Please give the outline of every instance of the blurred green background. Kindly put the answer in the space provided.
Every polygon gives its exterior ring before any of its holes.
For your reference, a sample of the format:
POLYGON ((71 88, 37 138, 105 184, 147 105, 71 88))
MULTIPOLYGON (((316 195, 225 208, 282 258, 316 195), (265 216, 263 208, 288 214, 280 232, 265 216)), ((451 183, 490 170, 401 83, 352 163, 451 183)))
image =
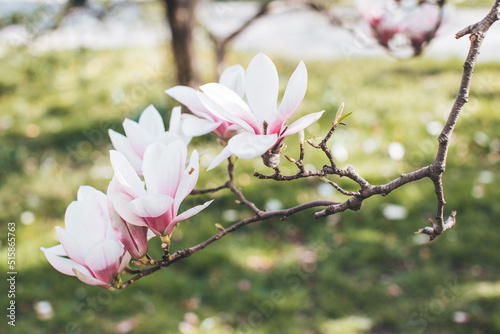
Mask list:
MULTIPOLYGON (((453 137, 445 177, 446 215, 457 209, 457 226, 432 242, 413 232, 427 225, 435 214, 436 202, 432 183, 426 180, 402 187, 384 198, 369 198, 359 212, 348 212, 315 221, 314 210, 299 213, 282 222, 276 219, 244 227, 190 257, 139 281, 124 290, 111 292, 82 284, 75 278, 62 275, 49 265, 39 248, 58 244, 54 226, 64 226, 64 210, 76 196, 79 185, 87 184, 105 192, 112 173, 107 152, 111 147, 107 132, 108 127, 123 133, 121 123, 125 117, 136 120, 144 108, 152 103, 166 119, 175 103, 163 91, 176 83, 168 46, 155 48, 50 51, 35 55, 24 49, 6 49, 0 57, 0 214, 2 242, 0 271, 7 273, 7 222, 15 222, 17 247, 16 328, 7 327, 4 314, 0 327, 19 333, 386 333, 500 333, 499 228, 500 214, 498 178, 500 155, 500 67, 498 63, 479 63, 476 69, 470 96, 453 137)), ((298 112, 302 114, 327 109, 320 122, 306 130, 306 136, 325 135, 341 101, 352 114, 330 142, 342 168, 351 165, 372 184, 380 184, 433 162, 437 146, 436 138, 457 94, 463 59, 414 59, 403 61, 385 59, 342 59, 330 61, 306 61, 309 77, 308 93, 298 112), (398 157, 399 148, 404 147, 404 157, 398 157)), ((343 200, 347 199, 315 178, 288 183, 255 180, 252 171, 268 172, 257 159, 237 162, 236 181, 248 198, 264 209, 284 208, 315 199, 343 200)), ((215 198, 215 202, 202 213, 181 224, 174 236, 173 251, 196 244, 216 233, 215 223, 227 226, 252 214, 238 204, 228 190, 211 195, 186 198, 184 208, 215 198)), ((219 151, 214 135, 193 139, 192 146, 207 151, 200 160, 205 167, 219 151)), ((223 167, 201 174, 197 188, 213 187, 226 181, 223 167)), ((297 63, 271 54, 280 74, 282 92, 297 63)), ((213 54, 202 50, 198 57, 204 82, 213 81, 213 54)), ((307 147, 306 160, 310 168, 320 168, 326 161, 322 155, 307 147)), ((228 63, 247 65, 253 54, 229 53, 228 63)), ((287 139, 287 154, 298 157, 296 138, 287 139)), ((149 242, 152 255, 160 256, 158 239, 149 242)), ((293 165, 283 159, 282 173, 296 173, 293 165)), ((350 182, 335 179, 349 189, 356 189, 350 182)), ((8 289, 2 279, 2 294, 8 289)))

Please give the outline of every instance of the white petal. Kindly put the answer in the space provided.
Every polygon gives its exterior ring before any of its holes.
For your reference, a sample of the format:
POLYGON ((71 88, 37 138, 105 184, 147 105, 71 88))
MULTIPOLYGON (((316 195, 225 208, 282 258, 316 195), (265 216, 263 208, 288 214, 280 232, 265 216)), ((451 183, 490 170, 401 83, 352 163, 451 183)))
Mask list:
POLYGON ((166 131, 165 129, 162 117, 158 111, 153 105, 149 105, 142 113, 139 119, 138 123, 154 138, 159 135, 166 131))
POLYGON ((277 70, 271 59, 259 52, 251 61, 247 68, 246 75, 246 94, 248 101, 250 107, 255 116, 256 121, 261 128, 263 123, 266 120, 268 124, 275 119, 277 112, 277 100, 279 89, 279 82, 277 70))
POLYGON ((246 159, 254 158, 260 156, 275 145, 278 137, 277 134, 265 135, 256 135, 245 132, 232 137, 229 141, 228 146, 232 153, 239 157, 239 158, 246 159))
POLYGON ((160 143, 153 143, 146 151, 143 163, 143 171, 147 187, 148 193, 161 194, 174 197, 181 179, 185 167, 187 152, 187 147, 182 141, 178 140, 167 145, 160 143))
POLYGON ((117 241, 105 239, 95 245, 91 248, 89 250, 85 256, 85 262, 97 279, 107 283, 111 283, 118 272, 121 257, 125 251, 124 247, 117 241))
POLYGON ((129 119, 125 119, 123 123, 123 127, 132 147, 139 157, 142 158, 145 150, 149 144, 153 142, 154 137, 144 128, 137 123, 129 119))
POLYGON ((216 167, 223 161, 230 157, 233 154, 228 146, 226 146, 217 157, 214 158, 207 169, 207 171, 208 171, 216 167))
POLYGON ((58 233, 60 242, 69 258, 74 261, 80 264, 84 265, 84 257, 86 250, 93 246, 90 244, 84 244, 80 243, 78 239, 75 238, 68 233, 63 229, 56 225, 56 229, 58 233))
POLYGON ((215 83, 211 83, 201 86, 200 88, 205 94, 198 93, 198 96, 207 109, 216 115, 220 115, 230 121, 239 125, 246 130, 253 133, 260 131, 261 127, 257 122, 254 115, 246 103, 234 92, 225 86, 215 83))
MULTIPOLYGON (((122 257, 121 262, 120 260, 120 265, 118 269, 118 272, 122 272, 129 263, 132 258, 131 254, 127 251, 122 257)), ((145 253, 144 254, 145 256, 145 253)))
POLYGON ((77 269, 73 269, 73 271, 76 277, 82 282, 89 285, 95 286, 99 286, 103 288, 107 288, 111 287, 111 284, 101 281, 93 277, 89 274, 85 274, 81 272, 81 271, 77 269))
POLYGON ((174 215, 176 215, 179 207, 181 203, 191 192, 194 188, 197 182, 199 174, 199 156, 196 150, 191 153, 190 162, 188 166, 185 170, 181 181, 178 188, 175 196, 174 209, 174 215))
POLYGON ((77 268, 79 270, 88 274, 88 270, 83 266, 70 259, 63 257, 59 256, 58 251, 54 250, 54 247, 47 249, 42 247, 41 249, 44 253, 49 263, 58 271, 66 275, 75 276, 74 271, 73 273, 73 268, 77 268))
POLYGON ((303 62, 301 61, 292 75, 287 86, 281 103, 278 110, 278 116, 274 123, 270 125, 270 132, 273 133, 279 132, 284 123, 297 109, 304 97, 307 89, 307 71, 303 62))
POLYGON ((110 155, 111 164, 115 173, 115 176, 117 180, 133 197, 137 197, 145 193, 144 183, 139 177, 132 166, 128 161, 123 154, 117 151, 111 150, 110 155))
POLYGON ((173 198, 165 195, 157 194, 151 194, 142 196, 128 203, 128 207, 131 211, 140 217, 158 217, 160 216, 169 210, 174 202, 173 198))
POLYGON ((245 69, 240 65, 233 65, 224 70, 220 77, 219 82, 221 84, 232 90, 242 98, 245 94, 245 69))
POLYGON ((178 135, 182 135, 181 120, 181 107, 174 107, 172 110, 170 117, 169 124, 169 130, 167 131, 174 133, 178 135))
POLYGON ((114 148, 118 151, 122 153, 131 164, 136 171, 142 173, 141 169, 142 167, 142 160, 132 147, 128 138, 125 136, 115 131, 110 129, 108 133, 114 148))
POLYGON ((66 232, 74 238, 79 240, 79 243, 83 246, 87 245, 88 248, 93 244, 104 238, 107 230, 107 225, 103 218, 98 212, 99 208, 89 206, 87 202, 73 201, 68 207, 65 213, 65 224, 66 232))
POLYGON ((219 127, 223 123, 219 122, 210 121, 206 119, 191 115, 186 114, 183 115, 182 130, 185 135, 192 137, 204 135, 211 132, 219 127))
POLYGON ((199 205, 189 209, 185 211, 181 214, 174 218, 167 228, 164 232, 164 235, 170 234, 177 223, 181 221, 185 220, 195 215, 210 205, 214 200, 209 200, 211 201, 206 202, 202 205, 199 205))
POLYGON ((148 226, 145 220, 138 216, 133 212, 129 209, 128 205, 134 198, 127 194, 118 192, 116 193, 112 193, 108 191, 108 197, 112 203, 115 210, 127 223, 132 224, 138 226, 148 226))
POLYGON ((52 254, 60 256, 67 256, 67 254, 64 248, 61 244, 58 244, 58 245, 51 247, 47 249, 42 247, 41 249, 44 251, 50 251, 52 254))
POLYGON ((188 108, 192 112, 197 115, 201 117, 205 117, 209 113, 208 111, 201 102, 198 97, 198 92, 194 89, 190 87, 184 86, 176 86, 164 91, 169 95, 188 108))
POLYGON ((296 133, 304 129, 314 123, 321 117, 324 112, 325 111, 321 111, 304 116, 294 122, 289 126, 287 128, 281 137, 285 137, 296 133))

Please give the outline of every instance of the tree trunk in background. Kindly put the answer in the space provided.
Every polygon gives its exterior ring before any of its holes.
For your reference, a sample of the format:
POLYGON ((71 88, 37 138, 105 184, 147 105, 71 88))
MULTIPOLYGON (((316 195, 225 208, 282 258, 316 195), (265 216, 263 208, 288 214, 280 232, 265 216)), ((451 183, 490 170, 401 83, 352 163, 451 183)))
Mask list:
POLYGON ((194 63, 193 50, 193 29, 196 22, 195 11, 198 0, 164 0, 166 7, 166 14, 169 25, 171 29, 172 41, 172 48, 177 69, 177 80, 180 85, 197 86, 199 79, 197 71, 194 63))

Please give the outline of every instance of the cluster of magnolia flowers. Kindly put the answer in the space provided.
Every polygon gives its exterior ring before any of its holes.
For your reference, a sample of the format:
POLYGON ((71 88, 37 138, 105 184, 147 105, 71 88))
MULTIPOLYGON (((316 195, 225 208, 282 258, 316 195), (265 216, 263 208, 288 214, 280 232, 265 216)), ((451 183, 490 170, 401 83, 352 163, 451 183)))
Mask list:
POLYGON ((120 274, 133 258, 137 264, 151 264, 150 259, 147 255, 149 239, 156 236, 161 238, 163 247, 168 249, 172 235, 178 223, 191 217, 206 208, 212 200, 179 213, 180 204, 193 190, 197 182, 200 170, 198 152, 193 150, 188 160, 188 145, 192 137, 214 132, 224 148, 208 167, 208 171, 233 155, 245 160, 261 156, 265 165, 272 168, 277 165, 285 137, 297 133, 317 121, 324 111, 308 114, 289 125, 284 125, 303 100, 307 86, 307 72, 304 63, 300 62, 290 79, 279 107, 277 101, 279 90, 279 81, 276 67, 266 55, 258 54, 251 61, 246 70, 240 65, 229 67, 222 75, 219 82, 202 85, 199 91, 189 87, 179 86, 168 89, 166 93, 188 108, 193 114, 181 114, 181 107, 174 107, 167 132, 161 116, 153 106, 146 107, 137 122, 127 119, 123 123, 124 135, 109 129, 111 141, 115 149, 110 151, 110 159, 114 174, 106 194, 89 186, 80 186, 76 200, 68 206, 65 216, 65 229, 56 227, 61 244, 47 249, 42 248, 49 263, 57 270, 66 275, 75 276, 84 283, 105 288, 115 288, 121 285, 120 274))
POLYGON ((442 8, 444 1, 435 3, 427 1, 402 1, 358 0, 357 3, 358 10, 363 20, 367 22, 372 34, 380 45, 389 50, 393 50, 403 44, 407 41, 412 48, 414 56, 420 54, 424 45, 431 41, 435 37, 436 33, 442 22, 442 8), (394 41, 404 41, 400 43, 394 41))

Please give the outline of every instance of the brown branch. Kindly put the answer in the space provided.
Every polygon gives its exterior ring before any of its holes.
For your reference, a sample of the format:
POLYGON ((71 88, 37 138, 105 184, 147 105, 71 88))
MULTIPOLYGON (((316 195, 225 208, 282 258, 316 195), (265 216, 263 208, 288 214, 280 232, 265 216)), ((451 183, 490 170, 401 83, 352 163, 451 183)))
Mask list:
POLYGON ((170 255, 164 261, 158 261, 159 264, 152 267, 145 268, 138 271, 134 270, 134 274, 138 272, 138 274, 122 284, 119 288, 121 289, 125 288, 139 279, 149 275, 161 269, 165 268, 182 259, 190 256, 196 252, 203 249, 212 243, 220 239, 227 234, 236 230, 246 225, 257 222, 266 220, 277 217, 282 217, 279 219, 284 220, 288 217, 298 212, 308 209, 321 206, 329 206, 337 204, 339 202, 327 201, 323 201, 319 200, 306 203, 287 209, 267 212, 261 211, 253 216, 240 221, 232 225, 206 240, 194 246, 177 251, 170 255))

